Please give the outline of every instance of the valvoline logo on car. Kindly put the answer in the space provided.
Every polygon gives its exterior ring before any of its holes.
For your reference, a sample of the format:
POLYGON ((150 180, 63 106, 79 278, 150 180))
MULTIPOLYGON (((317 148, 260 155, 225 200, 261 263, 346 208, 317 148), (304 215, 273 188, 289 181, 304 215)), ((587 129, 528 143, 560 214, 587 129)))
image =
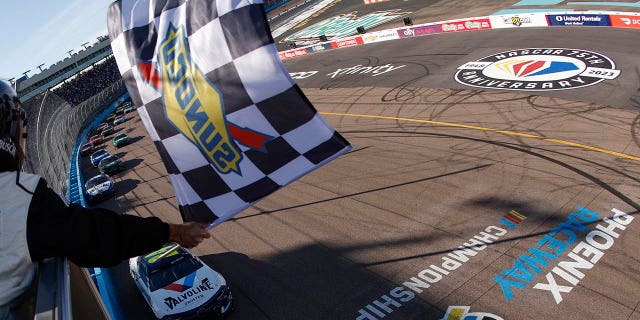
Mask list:
POLYGON ((196 272, 193 273, 185 277, 182 283, 175 282, 163 287, 163 289, 173 291, 179 292, 183 292, 193 287, 194 281, 196 277, 196 272))
MULTIPOLYGON (((173 296, 164 297, 163 301, 167 307, 171 310, 179 306, 184 307, 196 301, 199 301, 205 298, 205 296, 210 295, 212 290, 216 290, 207 278, 203 279, 199 285, 194 286, 193 283, 193 278, 191 280, 191 286, 187 288, 183 286, 183 291, 178 291, 181 293, 173 296)), ((193 276, 195 279, 195 273, 193 273, 193 276)))
POLYGON ((155 71, 153 62, 141 60, 137 62, 138 70, 145 82, 161 92, 165 110, 165 114, 170 123, 198 148, 217 171, 224 174, 234 172, 241 175, 239 164, 243 160, 243 155, 234 140, 254 150, 266 152, 266 142, 273 140, 270 136, 250 129, 237 126, 226 120, 222 94, 209 80, 192 60, 184 28, 170 24, 165 36, 157 50, 157 66, 160 71, 155 71))
POLYGON ((501 52, 460 66, 454 77, 458 83, 475 87, 511 90, 540 91, 573 89, 593 85, 608 79, 615 79, 620 73, 611 59, 601 54, 589 51, 576 49, 548 48, 529 48, 501 52))

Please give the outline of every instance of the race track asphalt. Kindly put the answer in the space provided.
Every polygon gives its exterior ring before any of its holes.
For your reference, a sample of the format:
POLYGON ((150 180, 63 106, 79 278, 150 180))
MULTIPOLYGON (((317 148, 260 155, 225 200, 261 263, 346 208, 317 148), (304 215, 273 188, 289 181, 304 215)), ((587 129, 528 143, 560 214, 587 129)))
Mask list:
MULTIPOLYGON (((327 121, 352 143, 354 150, 270 196, 211 231, 214 236, 193 250, 209 265, 222 273, 231 285, 238 305, 230 319, 442 319, 446 313, 474 315, 481 319, 640 319, 639 223, 635 218, 639 208, 640 147, 638 140, 640 69, 638 30, 575 27, 477 31, 419 37, 330 51, 284 61, 290 73, 316 73, 297 82, 327 121), (538 92, 482 89, 461 85, 453 77, 459 66, 499 52, 525 48, 563 48, 595 51, 612 59, 621 75, 585 88, 538 92), (397 66, 385 74, 340 74, 335 71, 356 66, 397 66), (616 211, 630 214, 611 220, 616 211)), ((127 170, 116 176, 118 197, 101 205, 129 214, 158 217, 171 222, 180 222, 176 201, 162 163, 139 118, 135 114, 119 130, 133 136, 136 142, 117 151, 126 161, 127 170)), ((118 280, 117 290, 126 319, 144 319, 153 317, 122 264, 112 270, 118 280)))

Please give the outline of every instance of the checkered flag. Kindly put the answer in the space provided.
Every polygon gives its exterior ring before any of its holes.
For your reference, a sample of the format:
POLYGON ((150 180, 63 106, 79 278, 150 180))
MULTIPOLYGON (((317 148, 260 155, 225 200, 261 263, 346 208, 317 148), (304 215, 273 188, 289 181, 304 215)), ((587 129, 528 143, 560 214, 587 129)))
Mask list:
POLYGON ((289 75, 279 58, 271 36, 261 0, 119 0, 109 7, 108 26, 114 56, 132 99, 167 168, 184 221, 212 222, 212 226, 223 222, 262 198, 343 154, 351 148, 348 142, 324 121, 289 75))

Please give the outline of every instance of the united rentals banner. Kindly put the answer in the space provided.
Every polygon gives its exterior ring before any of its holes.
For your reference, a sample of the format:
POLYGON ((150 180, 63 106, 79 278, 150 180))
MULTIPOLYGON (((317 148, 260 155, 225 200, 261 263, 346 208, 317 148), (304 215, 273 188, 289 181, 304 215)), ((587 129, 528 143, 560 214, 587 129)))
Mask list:
POLYGON ((178 201, 183 220, 209 222, 214 226, 228 219, 262 198, 347 152, 351 147, 343 137, 325 122, 292 79, 279 58, 271 36, 261 0, 119 0, 109 6, 108 25, 112 49, 120 71, 137 110, 166 167, 178 201))

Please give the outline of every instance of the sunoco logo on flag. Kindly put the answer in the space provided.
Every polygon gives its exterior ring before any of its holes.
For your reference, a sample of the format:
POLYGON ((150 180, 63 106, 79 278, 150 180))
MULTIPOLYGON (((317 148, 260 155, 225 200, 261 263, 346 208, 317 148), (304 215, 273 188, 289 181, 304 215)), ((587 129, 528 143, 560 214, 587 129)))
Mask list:
POLYGON ((350 144, 323 120, 291 78, 279 59, 271 38, 261 0, 228 1, 224 0, 152 1, 121 0, 113 3, 109 10, 109 31, 114 55, 133 101, 166 166, 184 220, 220 223, 267 195, 350 150, 350 144))
POLYGON ((162 91, 165 110, 168 120, 184 135, 197 146, 220 173, 227 173, 231 171, 241 174, 238 164, 243 157, 235 143, 231 140, 232 136, 245 146, 265 152, 265 143, 272 139, 267 135, 243 129, 226 121, 224 114, 223 103, 218 89, 208 81, 206 77, 191 60, 189 49, 184 33, 184 28, 177 29, 170 23, 165 40, 160 44, 158 59, 162 71, 160 76, 154 69, 150 62, 138 62, 138 69, 142 77, 157 90, 162 91), (161 88, 157 87, 162 84, 161 88))
POLYGON ((206 78, 191 61, 184 34, 184 28, 177 29, 170 24, 166 37, 159 47, 159 58, 162 69, 163 96, 167 117, 175 127, 201 150, 219 172, 226 173, 232 170, 239 173, 238 164, 242 157, 238 147, 231 140, 224 118, 222 106, 222 100, 216 88, 210 84, 206 78))

